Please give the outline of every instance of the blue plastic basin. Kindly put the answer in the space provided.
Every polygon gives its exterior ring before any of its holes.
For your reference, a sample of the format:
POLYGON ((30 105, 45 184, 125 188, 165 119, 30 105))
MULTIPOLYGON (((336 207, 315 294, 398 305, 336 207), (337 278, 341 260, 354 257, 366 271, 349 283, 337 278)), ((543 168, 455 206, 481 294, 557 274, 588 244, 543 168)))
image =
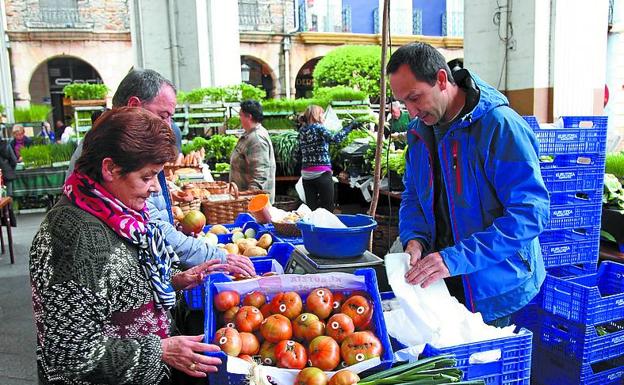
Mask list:
POLYGON ((362 255, 368 248, 371 235, 373 230, 377 227, 377 223, 372 217, 361 214, 355 215, 336 215, 347 227, 339 229, 317 227, 304 221, 297 222, 297 226, 302 232, 303 243, 307 251, 314 256, 324 258, 353 258, 362 255))

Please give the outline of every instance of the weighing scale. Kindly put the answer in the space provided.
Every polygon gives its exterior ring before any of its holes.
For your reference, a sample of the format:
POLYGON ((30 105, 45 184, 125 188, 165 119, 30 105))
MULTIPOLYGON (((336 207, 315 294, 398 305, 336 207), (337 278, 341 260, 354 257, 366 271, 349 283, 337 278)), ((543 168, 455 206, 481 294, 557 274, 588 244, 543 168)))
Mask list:
POLYGON ((376 273, 378 284, 379 292, 391 291, 388 281, 383 260, 369 251, 365 251, 361 256, 353 258, 343 259, 333 259, 321 258, 310 255, 303 245, 297 245, 293 251, 285 268, 285 273, 290 274, 312 274, 319 273, 340 272, 351 273, 358 269, 365 268, 373 268, 376 273))
POLYGON ((350 177, 368 174, 368 171, 365 162, 365 156, 369 148, 371 147, 368 139, 356 139, 349 145, 344 148, 340 151, 340 157, 342 160, 350 177))

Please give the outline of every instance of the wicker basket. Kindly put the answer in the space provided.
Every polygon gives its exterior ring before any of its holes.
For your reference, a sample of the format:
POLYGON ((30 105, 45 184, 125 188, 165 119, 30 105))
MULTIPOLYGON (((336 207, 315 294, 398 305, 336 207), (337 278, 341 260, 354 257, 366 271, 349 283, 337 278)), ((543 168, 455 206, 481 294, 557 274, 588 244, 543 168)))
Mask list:
POLYGON ((212 194, 227 194, 230 190, 230 183, 223 181, 217 181, 213 182, 189 182, 195 187, 200 188, 208 191, 212 194))
POLYGON ((301 237, 301 232, 295 223, 272 222, 273 225, 277 234, 287 237, 301 237))
POLYGON ((275 207, 283 210, 288 212, 295 211, 299 208, 300 202, 297 198, 294 198, 287 195, 275 195, 275 201, 273 205, 275 207))
POLYGON ((228 186, 228 193, 230 194, 232 199, 220 201, 214 201, 206 200, 201 203, 201 210, 205 216, 207 224, 226 224, 233 223, 238 214, 248 212, 248 203, 254 196, 267 193, 261 190, 255 190, 239 192, 237 185, 231 181, 228 186))
POLYGON ((181 208, 182 212, 185 214, 193 210, 200 210, 201 206, 201 200, 197 198, 195 199, 194 199, 190 202, 181 202, 173 201, 172 204, 173 206, 177 206, 181 208))

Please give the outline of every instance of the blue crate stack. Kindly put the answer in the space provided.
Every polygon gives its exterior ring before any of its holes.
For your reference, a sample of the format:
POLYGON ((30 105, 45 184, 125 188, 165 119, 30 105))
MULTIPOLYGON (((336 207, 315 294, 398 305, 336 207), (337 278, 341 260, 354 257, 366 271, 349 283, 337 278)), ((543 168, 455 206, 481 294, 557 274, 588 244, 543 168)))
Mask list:
POLYGON ((541 172, 551 199, 550 222, 540 237, 547 277, 537 298, 513 317, 516 325, 528 328, 534 333, 533 382, 541 385, 592 384, 621 384, 624 380, 624 276, 624 265, 606 262, 598 268, 601 211, 607 135, 607 117, 597 116, 563 117, 563 127, 557 128, 540 127, 535 117, 525 117, 539 141, 541 172))

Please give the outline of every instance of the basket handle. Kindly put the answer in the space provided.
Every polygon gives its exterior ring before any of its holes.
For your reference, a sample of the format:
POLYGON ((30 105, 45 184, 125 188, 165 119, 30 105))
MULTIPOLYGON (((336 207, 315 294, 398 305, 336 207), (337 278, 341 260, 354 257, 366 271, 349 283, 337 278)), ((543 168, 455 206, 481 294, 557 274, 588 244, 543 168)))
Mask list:
POLYGON ((230 195, 234 195, 235 200, 236 199, 239 199, 239 189, 235 182, 231 181, 233 182, 229 182, 228 187, 228 191, 230 195))

